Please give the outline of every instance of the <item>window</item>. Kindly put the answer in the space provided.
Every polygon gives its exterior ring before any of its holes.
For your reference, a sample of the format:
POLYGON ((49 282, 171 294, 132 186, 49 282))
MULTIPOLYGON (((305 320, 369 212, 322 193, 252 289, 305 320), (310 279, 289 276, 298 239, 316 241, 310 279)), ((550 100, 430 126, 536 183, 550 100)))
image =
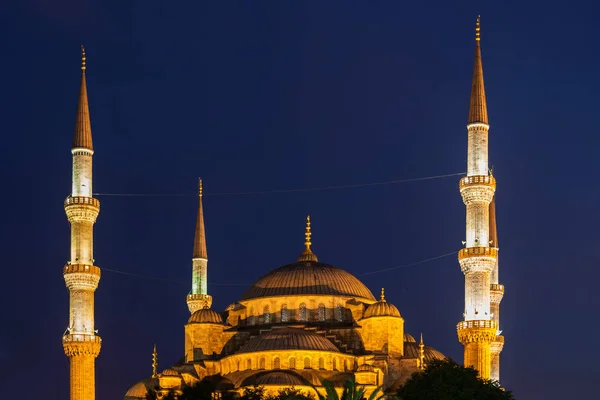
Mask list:
POLYGON ((296 367, 295 358, 293 357, 289 359, 289 368, 291 369, 295 369, 296 367))
POLYGON ((310 369, 311 367, 311 361, 309 357, 305 357, 304 360, 304 369, 310 369))
POLYGON ((285 305, 284 303, 281 308, 281 321, 284 322, 288 322, 289 320, 289 314, 286 303, 285 305))
POLYGON ((265 358, 261 358, 259 361, 259 369, 265 369, 265 358))
POLYGON ((246 365, 246 369, 249 370, 253 369, 252 368, 252 366, 251 359, 247 359, 246 365))
POLYGON ((307 311, 305 303, 301 303, 299 307, 299 320, 302 321, 307 321, 307 311))
POLYGON ((318 363, 318 368, 322 370, 323 369, 325 369, 324 364, 324 360, 323 358, 319 358, 318 363))
POLYGON ((342 322, 343 318, 343 312, 342 307, 341 305, 337 305, 335 309, 335 319, 340 322, 342 322))
POLYGON ((236 365, 237 371, 240 371, 240 362, 241 361, 237 360, 236 365))
POLYGON ((326 312, 325 305, 323 304, 319 304, 318 309, 318 320, 321 321, 325 321, 325 310, 326 312))
POLYGON ((273 363, 273 368, 276 369, 280 369, 280 359, 281 358, 278 357, 274 358, 273 363))
POLYGON ((338 369, 337 366, 337 358, 334 358, 333 361, 333 370, 337 370, 338 369))
POLYGON ((263 318, 265 324, 269 324, 271 321, 271 316, 270 312, 269 307, 267 304, 264 308, 263 318))

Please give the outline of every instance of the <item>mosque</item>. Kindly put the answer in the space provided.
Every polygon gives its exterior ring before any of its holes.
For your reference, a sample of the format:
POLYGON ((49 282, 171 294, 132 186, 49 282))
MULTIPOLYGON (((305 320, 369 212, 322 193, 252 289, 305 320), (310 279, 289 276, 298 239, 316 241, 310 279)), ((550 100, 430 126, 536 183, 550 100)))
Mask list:
MULTIPOLYGON (((312 247, 310 216, 306 220, 304 248, 298 257, 290 257, 289 263, 274 269, 260 278, 223 311, 212 309, 212 298, 207 288, 208 257, 202 197, 202 184, 200 180, 193 253, 191 289, 186 298, 190 316, 184 326, 185 346, 181 363, 158 372, 155 348, 152 375, 134 384, 125 394, 125 400, 143 400, 149 390, 156 390, 159 395, 204 381, 211 381, 220 393, 242 393, 245 387, 263 386, 268 393, 292 386, 307 392, 322 391, 321 380, 327 379, 340 389, 347 378, 353 378, 367 389, 367 395, 381 385, 386 393, 393 393, 414 373, 420 371, 431 361, 445 359, 443 354, 404 331, 404 320, 398 308, 386 300, 383 288, 378 298, 357 278, 340 268, 319 260, 312 247)), ((494 205, 496 182, 488 168, 488 119, 482 67, 478 18, 476 30, 476 47, 468 124, 467 175, 459 181, 459 189, 466 207, 466 246, 458 254, 459 263, 465 278, 465 299, 464 320, 457 324, 458 339, 464 346, 464 364, 475 367, 483 378, 499 379, 499 358, 504 342, 499 326, 499 305, 505 288, 498 281, 498 249, 494 205)), ((70 321, 62 343, 69 360, 71 400, 93 400, 95 396, 95 358, 99 355, 102 343, 94 324, 94 294, 100 280, 100 270, 93 257, 93 226, 100 211, 100 203, 92 194, 92 162, 93 150, 85 74, 87 61, 83 52, 82 74, 75 132, 72 150, 73 161, 72 190, 64 205, 71 227, 71 259, 62 270, 70 295, 70 321)))

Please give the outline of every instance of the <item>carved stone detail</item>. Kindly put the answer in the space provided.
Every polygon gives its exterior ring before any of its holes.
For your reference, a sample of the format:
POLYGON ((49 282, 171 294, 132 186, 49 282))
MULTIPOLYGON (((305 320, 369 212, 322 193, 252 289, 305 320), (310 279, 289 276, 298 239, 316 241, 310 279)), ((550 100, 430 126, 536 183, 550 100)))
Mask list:
POLYGON ((66 285, 69 290, 88 290, 95 291, 98 286, 101 275, 90 272, 72 272, 70 273, 65 273, 63 276, 65 280, 66 285))
POLYGON ((205 308, 210 308, 212 304, 212 296, 208 295, 200 294, 190 294, 186 297, 188 308, 191 314, 198 310, 205 308))

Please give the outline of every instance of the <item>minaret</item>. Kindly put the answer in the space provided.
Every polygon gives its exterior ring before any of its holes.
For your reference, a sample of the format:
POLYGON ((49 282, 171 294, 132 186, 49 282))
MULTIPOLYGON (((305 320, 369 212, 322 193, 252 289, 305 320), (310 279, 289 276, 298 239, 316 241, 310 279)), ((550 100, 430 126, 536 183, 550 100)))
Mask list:
MULTIPOLYGON (((491 346, 491 369, 490 378, 499 382, 500 368, 500 356, 504 343, 504 336, 501 335, 500 324, 500 303, 504 294, 504 285, 499 284, 499 258, 497 257, 495 265, 490 278, 491 282, 490 287, 491 315, 496 324, 497 334, 496 338, 491 346)), ((490 238, 491 246, 498 251, 499 248, 496 221, 496 214, 495 210, 496 196, 494 196, 490 205, 489 215, 490 233, 490 238)))
POLYGON ((466 236, 465 247, 459 251, 458 257, 461 269, 465 276, 465 301, 464 320, 457 325, 459 341, 464 345, 464 365, 474 367, 482 378, 489 379, 491 372, 491 345, 497 334, 496 322, 492 319, 490 305, 491 300, 490 283, 490 276, 495 267, 497 258, 497 248, 490 246, 489 219, 489 207, 496 189, 496 181, 489 172, 488 159, 488 133, 489 127, 482 64, 480 42, 480 19, 478 16, 476 27, 476 45, 468 124, 468 145, 467 176, 461 179, 459 184, 461 196, 466 207, 466 236))
POLYGON ((203 186, 201 178, 199 181, 199 190, 198 194, 199 198, 198 209, 194 242, 194 246, 192 262, 192 286, 190 294, 187 295, 187 302, 188 308, 191 314, 200 309, 205 308, 210 308, 212 304, 212 297, 207 292, 207 266, 208 260, 207 255, 207 251, 202 199, 203 195, 203 186))
POLYGON ((69 325, 63 339, 63 348, 70 361, 70 400, 95 400, 95 359, 99 354, 101 346, 101 339, 96 333, 94 319, 94 294, 100 279, 100 268, 94 265, 93 248, 93 227, 100 210, 100 202, 92 196, 92 157, 94 153, 92 139, 86 83, 86 62, 85 51, 82 45, 82 73, 75 129, 72 148, 72 194, 64 201, 64 207, 71 226, 71 259, 63 269, 63 275, 70 294, 70 314, 69 325))

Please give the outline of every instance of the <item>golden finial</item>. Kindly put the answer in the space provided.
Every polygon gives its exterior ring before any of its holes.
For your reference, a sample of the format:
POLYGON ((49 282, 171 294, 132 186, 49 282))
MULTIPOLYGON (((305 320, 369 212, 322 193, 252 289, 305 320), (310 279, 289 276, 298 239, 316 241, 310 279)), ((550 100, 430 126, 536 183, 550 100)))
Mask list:
POLYGON ((81 58, 82 62, 81 67, 82 71, 85 71, 86 69, 86 56, 85 49, 83 45, 81 45, 81 58))
POLYGON ((425 364, 424 360, 425 358, 424 345, 422 332, 420 336, 419 351, 419 368, 423 370, 424 368, 425 370, 425 364))
POLYGON ((203 183, 201 178, 199 178, 199 197, 202 197, 203 195, 203 183))
POLYGON ((478 15, 476 22, 476 41, 480 41, 480 15, 478 15))
POLYGON ((386 302, 384 301, 386 301, 385 297, 384 288, 381 289, 381 294, 380 301, 386 302))
POLYGON ((311 240, 311 235, 312 235, 311 231, 311 227, 310 216, 307 216, 306 224, 305 237, 305 243, 306 249, 310 250, 310 247, 312 243, 311 240))
POLYGON ((153 359, 152 365, 152 369, 153 371, 152 376, 153 378, 157 377, 157 372, 158 362, 157 355, 156 344, 154 344, 154 348, 152 356, 152 361, 153 359))

